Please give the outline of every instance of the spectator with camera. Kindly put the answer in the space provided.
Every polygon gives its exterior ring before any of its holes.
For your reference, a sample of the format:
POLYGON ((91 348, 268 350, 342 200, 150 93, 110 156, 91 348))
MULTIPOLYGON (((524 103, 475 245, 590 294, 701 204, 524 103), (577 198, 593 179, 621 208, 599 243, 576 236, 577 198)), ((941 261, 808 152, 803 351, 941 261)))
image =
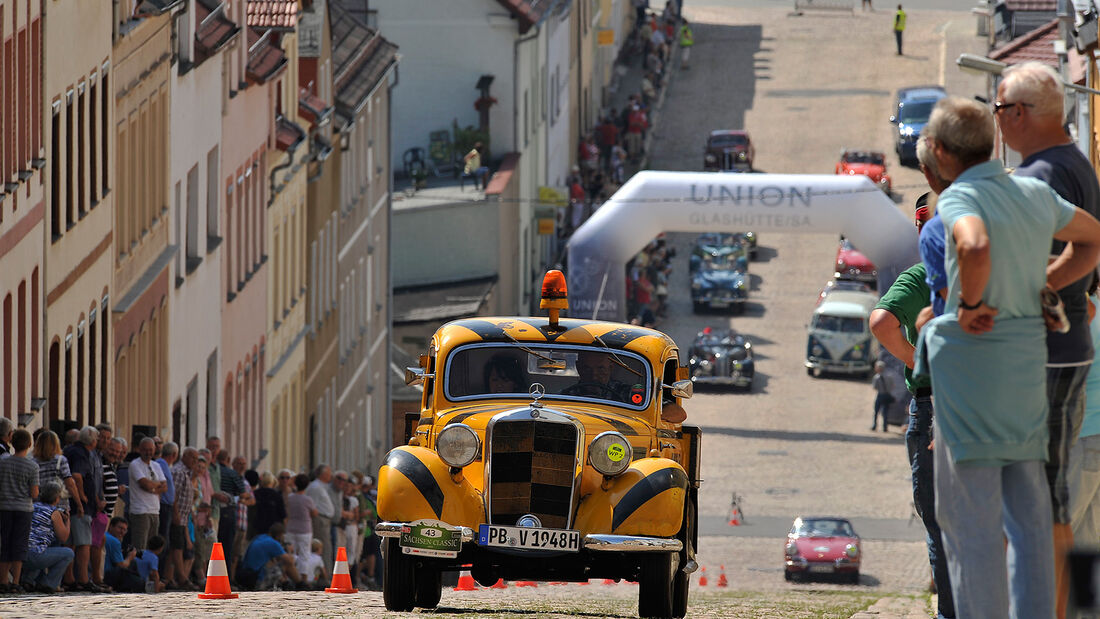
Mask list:
POLYGON ((105 537, 105 570, 104 581, 117 592, 144 592, 145 588, 136 566, 135 559, 137 555, 137 549, 130 545, 123 547, 121 540, 125 537, 129 529, 129 522, 124 517, 113 517, 110 522, 105 537))
POLYGON ((33 591, 50 594, 58 592, 63 577, 74 556, 73 549, 60 545, 69 538, 69 513, 60 507, 62 486, 59 481, 50 481, 42 486, 32 516, 27 559, 24 563, 22 586, 28 592, 33 591))
POLYGON ((280 522, 271 526, 270 533, 259 535, 251 541, 235 572, 238 587, 247 590, 270 590, 285 584, 292 584, 298 588, 307 588, 306 584, 296 568, 294 555, 285 549, 282 542, 285 528, 280 522))

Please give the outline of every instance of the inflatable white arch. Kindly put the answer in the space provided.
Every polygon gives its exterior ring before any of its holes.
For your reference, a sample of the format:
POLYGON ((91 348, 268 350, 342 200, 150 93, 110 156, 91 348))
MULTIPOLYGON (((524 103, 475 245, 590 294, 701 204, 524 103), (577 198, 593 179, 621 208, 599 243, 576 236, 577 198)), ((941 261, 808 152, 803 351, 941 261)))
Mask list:
POLYGON ((843 234, 878 267, 880 291, 891 284, 900 272, 919 261, 918 240, 913 224, 867 176, 823 175, 742 174, 729 173, 645 171, 636 174, 575 232, 568 244, 568 274, 570 293, 570 316, 626 321, 625 263, 660 232, 781 232, 843 234))

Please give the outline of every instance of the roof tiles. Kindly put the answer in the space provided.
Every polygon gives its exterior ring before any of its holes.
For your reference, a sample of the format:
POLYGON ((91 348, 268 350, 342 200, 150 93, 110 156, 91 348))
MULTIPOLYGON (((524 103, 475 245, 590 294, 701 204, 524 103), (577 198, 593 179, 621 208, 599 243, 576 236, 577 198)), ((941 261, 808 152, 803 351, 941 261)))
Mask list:
POLYGON ((1060 38, 1057 18, 1042 26, 1012 40, 989 55, 990 58, 1011 65, 1032 61, 1037 61, 1055 68, 1059 67, 1058 58, 1054 50, 1054 42, 1060 38))
POLYGON ((273 28, 280 29, 295 29, 300 8, 298 0, 247 0, 247 23, 249 27, 265 29, 273 28))

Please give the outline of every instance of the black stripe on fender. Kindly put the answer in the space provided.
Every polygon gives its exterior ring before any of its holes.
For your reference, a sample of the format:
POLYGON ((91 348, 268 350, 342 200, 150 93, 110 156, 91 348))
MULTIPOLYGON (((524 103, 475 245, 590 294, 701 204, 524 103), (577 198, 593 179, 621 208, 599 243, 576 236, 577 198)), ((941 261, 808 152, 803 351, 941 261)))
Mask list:
POLYGON ((405 451, 399 450, 393 450, 388 454, 385 465, 397 470, 407 477, 425 499, 435 514, 437 519, 441 518, 444 499, 444 494, 438 483, 426 465, 413 455, 405 451))
POLYGON ((461 413, 457 414, 447 421, 446 425, 448 426, 453 424, 460 423, 470 416, 477 414, 477 410, 473 412, 469 412, 461 413))
POLYGON ((624 422, 608 416, 588 413, 589 416, 603 421, 625 436, 638 436, 639 432, 632 426, 624 422))
POLYGON ((648 501, 666 490, 678 487, 686 490, 688 480, 683 471, 675 467, 669 467, 650 474, 633 486, 614 508, 613 515, 612 530, 616 529, 639 508, 648 501))

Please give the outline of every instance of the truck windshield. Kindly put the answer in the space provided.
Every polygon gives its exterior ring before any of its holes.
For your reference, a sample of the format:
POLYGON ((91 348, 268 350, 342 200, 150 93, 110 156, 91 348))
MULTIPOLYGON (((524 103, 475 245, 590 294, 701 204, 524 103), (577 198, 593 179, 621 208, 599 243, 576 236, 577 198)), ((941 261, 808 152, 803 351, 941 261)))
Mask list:
POLYGON ((494 398, 514 398, 531 399, 530 388, 537 382, 545 388, 545 398, 584 401, 599 401, 638 410, 647 408, 650 397, 651 373, 647 362, 639 356, 628 351, 576 346, 558 346, 522 343, 512 344, 471 345, 460 348, 451 353, 446 365, 446 397, 453 401, 494 398))

